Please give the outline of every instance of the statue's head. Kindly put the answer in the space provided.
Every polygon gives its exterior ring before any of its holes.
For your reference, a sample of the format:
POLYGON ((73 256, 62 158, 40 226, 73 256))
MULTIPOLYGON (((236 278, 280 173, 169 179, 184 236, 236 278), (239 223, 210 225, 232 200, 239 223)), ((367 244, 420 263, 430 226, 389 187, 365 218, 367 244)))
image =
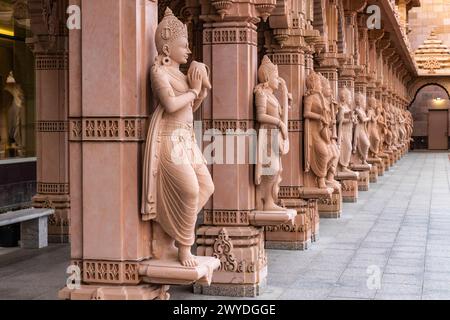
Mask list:
POLYGON ((173 14, 170 8, 166 8, 164 17, 157 27, 155 37, 156 46, 158 54, 164 57, 163 64, 170 64, 171 60, 179 64, 184 64, 188 62, 189 55, 191 52, 189 48, 187 27, 177 18, 173 14))
POLYGON ((262 60, 261 64, 258 70, 258 79, 260 83, 262 83, 266 84, 271 88, 275 90, 278 89, 280 82, 279 83, 278 67, 274 64, 271 61, 267 55, 265 55, 262 60))
POLYGON ((344 87, 339 90, 339 100, 341 103, 345 103, 350 104, 351 100, 351 94, 350 90, 346 87, 344 87))
POLYGON ((308 90, 317 91, 322 91, 321 79, 317 73, 313 71, 311 71, 311 72, 306 78, 306 87, 308 90))
POLYGON ((327 97, 327 98, 332 96, 333 92, 329 81, 326 77, 319 73, 319 75, 321 82, 322 91, 324 96, 327 97))
POLYGON ((366 109, 366 97, 363 93, 359 92, 355 94, 355 104, 363 109, 366 109))

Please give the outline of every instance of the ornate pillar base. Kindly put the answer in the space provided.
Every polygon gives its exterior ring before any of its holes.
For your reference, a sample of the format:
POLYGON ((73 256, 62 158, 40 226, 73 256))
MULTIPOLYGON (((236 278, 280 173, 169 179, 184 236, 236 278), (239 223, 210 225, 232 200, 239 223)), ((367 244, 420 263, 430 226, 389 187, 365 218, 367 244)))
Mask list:
POLYGON ((64 288, 59 291, 58 296, 59 299, 70 300, 168 300, 171 295, 167 292, 170 286, 164 285, 151 285, 129 286, 112 286, 90 285, 82 285, 77 289, 72 289, 64 288))
MULTIPOLYGON (((38 194, 33 197, 32 202, 33 207, 38 208, 51 208, 55 210, 55 214, 48 218, 48 243, 69 243, 69 219, 70 201, 68 195, 52 195, 38 194)), ((38 186, 39 189, 42 186, 38 186)))
POLYGON ((320 218, 338 218, 341 216, 342 208, 342 200, 343 202, 341 188, 340 186, 335 188, 333 194, 332 193, 331 199, 319 199, 318 204, 318 209, 320 218))
POLYGON ((318 209, 318 200, 316 199, 309 199, 308 202, 308 209, 311 221, 311 242, 315 242, 319 240, 320 219, 320 217, 318 209))
POLYGON ((386 153, 390 151, 383 151, 385 152, 381 154, 380 157, 383 161, 384 169, 384 171, 389 171, 391 165, 390 162, 390 157, 388 153, 386 153))
POLYGON ((197 231, 197 256, 212 256, 219 259, 221 264, 218 270, 214 272, 210 286, 198 283, 194 285, 194 293, 198 294, 239 297, 254 297, 260 295, 265 287, 267 272, 267 259, 264 247, 264 228, 245 225, 237 226, 216 226, 202 225, 197 231))
POLYGON ((370 183, 375 183, 378 181, 379 171, 380 173, 380 168, 382 164, 383 163, 381 158, 370 158, 367 160, 370 165, 371 163, 370 175, 369 179, 370 183))
POLYGON ((349 203, 353 203, 357 202, 358 196, 358 182, 359 174, 355 172, 353 173, 347 173, 339 172, 335 179, 341 183, 342 201, 345 202, 349 203))
POLYGON ((358 181, 358 190, 361 191, 368 191, 369 189, 369 179, 370 175, 371 165, 357 164, 351 166, 351 170, 358 172, 359 176, 358 181))
POLYGON ((295 250, 305 250, 310 246, 312 237, 311 218, 308 212, 308 204, 306 201, 299 199, 283 199, 280 203, 284 206, 291 209, 294 209, 298 212, 293 225, 287 224, 283 224, 275 226, 265 226, 265 248, 268 249, 295 250))

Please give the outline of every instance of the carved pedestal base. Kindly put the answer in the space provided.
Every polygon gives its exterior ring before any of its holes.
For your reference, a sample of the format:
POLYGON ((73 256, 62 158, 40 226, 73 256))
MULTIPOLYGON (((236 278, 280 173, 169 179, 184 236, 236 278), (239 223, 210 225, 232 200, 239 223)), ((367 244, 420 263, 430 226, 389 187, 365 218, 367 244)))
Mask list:
MULTIPOLYGON (((38 194, 33 197, 32 202, 33 207, 38 208, 51 208, 55 210, 55 214, 48 217, 48 243, 69 243, 69 215, 70 201, 68 195, 52 195, 38 194)), ((37 188, 45 188, 41 191, 46 191, 45 187, 47 187, 42 185, 37 188)), ((65 190, 61 190, 62 193, 65 190)))
POLYGON ((164 285, 150 285, 128 286, 116 286, 94 285, 82 285, 77 289, 62 288, 58 294, 59 299, 70 300, 156 300, 154 299, 163 300, 168 300, 171 295, 167 292, 170 286, 164 285))
POLYGON ((357 202, 358 196, 358 182, 359 174, 355 172, 350 173, 338 172, 338 173, 335 179, 339 181, 341 185, 341 189, 342 197, 343 202, 350 202, 352 203, 357 202))
POLYGON ((389 154, 385 153, 384 153, 380 155, 381 160, 382 158, 384 169, 384 171, 389 171, 390 165, 390 158, 389 154))
POLYGON ((376 183, 378 180, 378 176, 383 175, 379 173, 381 172, 379 171, 383 170, 383 160, 380 158, 378 157, 368 158, 368 163, 372 166, 370 170, 370 183, 376 183))
POLYGON ((368 171, 363 171, 359 172, 358 186, 358 190, 361 191, 367 191, 369 190, 370 178, 370 170, 368 171))
POLYGON ((319 240, 320 219, 320 217, 318 207, 318 200, 314 199, 309 199, 308 202, 308 211, 310 216, 311 222, 311 242, 315 242, 319 240))
POLYGON ((369 174, 369 182, 372 183, 377 183, 378 179, 378 166, 377 164, 373 164, 369 174))
POLYGON ((220 268, 213 274, 211 286, 198 283, 194 285, 194 292, 199 294, 242 297, 253 297, 259 295, 264 287, 267 274, 267 259, 264 247, 264 232, 262 227, 246 226, 215 226, 203 225, 197 231, 197 256, 212 256, 220 260, 220 268))
POLYGON ((339 218, 341 214, 342 210, 342 194, 340 186, 339 188, 335 188, 333 193, 331 197, 331 199, 319 199, 318 202, 318 209, 320 218, 339 218))
POLYGON ((194 267, 185 267, 180 264, 176 257, 169 260, 161 260, 153 259, 139 263, 138 273, 142 278, 143 282, 154 284, 177 284, 182 285, 191 284, 194 282, 207 285, 211 283, 213 272, 220 267, 220 260, 215 258, 202 256, 197 258, 198 266, 194 267))
POLYGON ((295 217, 293 225, 289 224, 284 224, 273 226, 265 226, 265 248, 268 249, 295 250, 305 250, 310 246, 311 240, 311 219, 308 213, 307 202, 300 199, 283 199, 280 201, 282 206, 296 210, 297 214, 295 217))
POLYGON ((372 166, 371 165, 357 164, 356 165, 352 165, 351 168, 352 170, 358 172, 359 176, 358 181, 358 190, 361 191, 368 191, 369 189, 370 171, 372 166))

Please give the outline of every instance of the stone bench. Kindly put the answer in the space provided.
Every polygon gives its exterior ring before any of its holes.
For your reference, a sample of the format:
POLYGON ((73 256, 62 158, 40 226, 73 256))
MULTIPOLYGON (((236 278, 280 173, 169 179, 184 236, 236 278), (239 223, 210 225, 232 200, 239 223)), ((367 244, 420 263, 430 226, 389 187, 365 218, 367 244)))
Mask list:
POLYGON ((31 208, 8 212, 0 215, 0 227, 3 226, 19 223, 21 224, 21 247, 26 248, 33 249, 46 247, 48 244, 48 237, 47 224, 48 216, 54 214, 54 209, 42 209, 31 208))

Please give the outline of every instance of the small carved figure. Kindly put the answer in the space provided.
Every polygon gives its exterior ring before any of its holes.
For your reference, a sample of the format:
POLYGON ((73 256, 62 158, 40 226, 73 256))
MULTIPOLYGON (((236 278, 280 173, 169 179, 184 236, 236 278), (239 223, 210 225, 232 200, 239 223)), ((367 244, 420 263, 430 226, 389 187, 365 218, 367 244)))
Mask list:
POLYGON ((22 89, 15 79, 11 70, 5 85, 4 90, 10 94, 13 98, 10 106, 8 110, 8 143, 12 148, 21 149, 23 148, 23 144, 22 129, 23 125, 22 121, 25 104, 25 100, 24 93, 22 89))
POLYGON ((304 106, 305 130, 305 172, 311 172, 317 177, 317 183, 319 188, 327 188, 326 182, 326 178, 332 156, 330 149, 331 137, 329 129, 330 123, 327 119, 325 101, 322 91, 321 80, 317 73, 311 72, 306 79, 306 85, 307 91, 305 95, 304 106))
POLYGON ((353 153, 356 153, 362 164, 367 165, 367 160, 370 143, 367 131, 367 127, 366 125, 369 120, 366 114, 366 100, 365 96, 361 93, 357 93, 355 96, 355 108, 354 113, 356 121, 354 132, 353 149, 353 153))
POLYGON ((289 148, 288 125, 288 112, 290 97, 285 81, 279 77, 277 66, 273 64, 267 56, 264 57, 258 71, 258 78, 260 83, 255 87, 255 100, 257 120, 260 124, 258 138, 258 146, 257 161, 255 173, 255 183, 257 187, 257 209, 264 211, 285 211, 286 209, 277 205, 279 186, 281 179, 282 167, 281 156, 287 154, 289 148), (281 103, 278 101, 273 92, 281 87, 281 103))
POLYGON ((375 97, 371 96, 368 100, 368 108, 367 115, 369 119, 367 129, 369 137, 370 143, 370 155, 373 159, 377 157, 380 150, 380 145, 381 137, 380 139, 379 116, 377 110, 377 101, 375 97))
POLYGON ((345 87, 340 90, 339 95, 339 108, 337 117, 338 131, 338 140, 340 148, 339 170, 343 172, 350 173, 354 173, 348 167, 350 163, 352 151, 353 125, 354 121, 352 108, 351 93, 348 88, 345 87))

